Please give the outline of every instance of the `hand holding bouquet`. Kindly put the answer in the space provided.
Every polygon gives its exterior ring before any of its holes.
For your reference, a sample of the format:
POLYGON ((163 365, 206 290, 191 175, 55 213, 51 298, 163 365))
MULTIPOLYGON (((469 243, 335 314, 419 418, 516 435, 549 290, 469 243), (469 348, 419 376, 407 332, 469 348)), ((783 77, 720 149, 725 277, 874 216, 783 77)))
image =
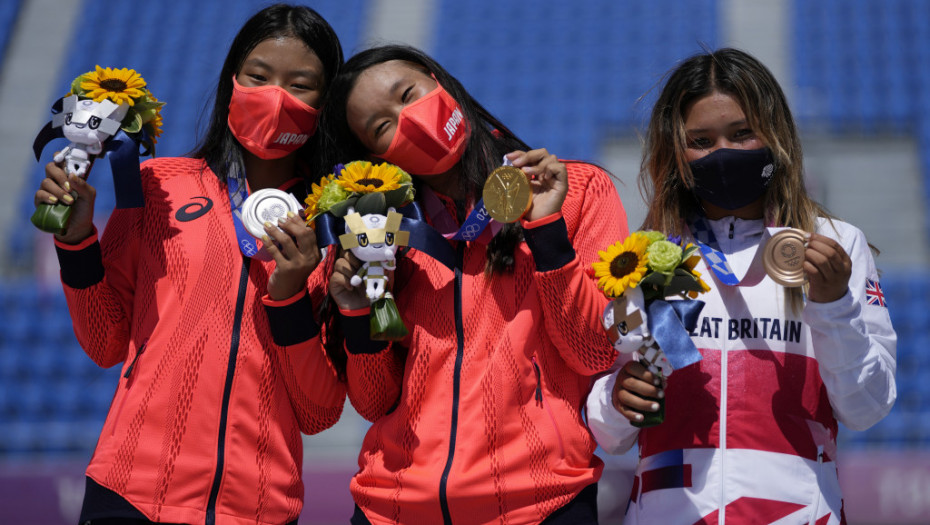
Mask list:
MULTIPOLYGON (((689 333, 694 327, 704 302, 695 300, 698 295, 710 290, 694 267, 700 259, 697 247, 690 243, 684 245, 679 237, 668 238, 662 233, 654 231, 636 231, 623 241, 615 243, 600 253, 600 261, 593 263, 594 277, 598 279, 598 286, 611 300, 601 318, 615 348, 622 353, 633 353, 653 373, 663 378, 670 376, 674 369, 690 365, 702 358, 690 339, 689 333), (666 301, 671 297, 678 297, 678 300, 666 301)), ((644 421, 632 423, 637 426, 651 426, 661 423, 664 418, 664 405, 662 400, 655 400, 661 407, 658 413, 644 415, 644 421)))
POLYGON ((401 340, 409 333, 394 303, 389 284, 390 273, 395 267, 395 255, 399 247, 408 245, 409 232, 400 230, 402 216, 396 210, 414 199, 412 180, 408 174, 394 165, 386 163, 375 165, 366 161, 356 161, 336 167, 335 173, 324 178, 319 185, 313 184, 306 201, 305 215, 310 225, 318 217, 326 213, 344 220, 344 233, 338 237, 342 248, 350 251, 363 263, 358 273, 352 277, 350 284, 355 287, 364 285, 366 295, 371 305, 370 338, 377 340, 401 340))

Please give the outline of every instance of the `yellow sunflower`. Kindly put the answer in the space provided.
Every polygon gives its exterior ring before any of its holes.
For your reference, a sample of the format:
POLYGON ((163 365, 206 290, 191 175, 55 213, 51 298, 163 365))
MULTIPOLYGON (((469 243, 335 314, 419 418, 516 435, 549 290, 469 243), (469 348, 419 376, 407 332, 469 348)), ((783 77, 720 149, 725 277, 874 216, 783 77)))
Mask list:
MULTIPOLYGON (((701 256, 695 253, 682 262, 682 266, 688 270, 692 271, 696 265, 699 260, 700 262, 701 256)), ((691 246, 690 244, 684 249, 687 250, 691 246)))
POLYGON ((135 70, 124 68, 120 69, 102 68, 98 65, 95 71, 84 74, 85 80, 80 83, 80 88, 84 91, 84 95, 98 102, 108 99, 117 104, 125 102, 133 107, 136 99, 145 95, 143 89, 146 85, 145 81, 135 70))
POLYGON ((349 192, 361 193, 384 192, 399 188, 402 181, 402 173, 396 166, 386 163, 375 165, 367 161, 356 161, 345 165, 339 181, 343 188, 349 192))
POLYGON ((701 273, 697 271, 692 268, 690 271, 695 278, 697 282, 701 288, 701 292, 691 290, 687 292, 688 297, 692 299, 696 299, 700 293, 705 293, 710 291, 710 287, 701 279, 701 273))
POLYGON ((304 202, 308 205, 305 209, 305 215, 307 224, 313 226, 314 224, 313 219, 317 213, 318 204, 322 195, 323 191, 335 178, 335 174, 330 174, 327 176, 322 178, 319 185, 315 183, 311 183, 311 193, 307 195, 304 202))
POLYGON ((630 235, 626 240, 613 244, 605 251, 599 251, 600 261, 592 263, 598 283, 598 287, 609 297, 618 297, 627 289, 636 287, 647 271, 647 258, 645 254, 650 239, 638 232, 630 235))

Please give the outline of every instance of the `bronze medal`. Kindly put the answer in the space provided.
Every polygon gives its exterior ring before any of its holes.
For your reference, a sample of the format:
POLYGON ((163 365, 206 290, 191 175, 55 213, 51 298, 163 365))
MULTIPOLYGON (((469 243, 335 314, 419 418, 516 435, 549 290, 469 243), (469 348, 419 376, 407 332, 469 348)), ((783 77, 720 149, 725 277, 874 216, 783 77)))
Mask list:
POLYGON ((786 287, 797 287, 803 285, 807 279, 803 269, 804 254, 806 246, 804 232, 796 229, 785 229, 774 234, 768 241, 764 248, 763 263, 766 273, 777 283, 786 287))
POLYGON ((530 208, 532 200, 532 191, 528 180, 523 171, 512 166, 501 166, 494 170, 486 180, 483 191, 483 199, 485 207, 492 218, 503 223, 512 223, 520 219, 530 208))

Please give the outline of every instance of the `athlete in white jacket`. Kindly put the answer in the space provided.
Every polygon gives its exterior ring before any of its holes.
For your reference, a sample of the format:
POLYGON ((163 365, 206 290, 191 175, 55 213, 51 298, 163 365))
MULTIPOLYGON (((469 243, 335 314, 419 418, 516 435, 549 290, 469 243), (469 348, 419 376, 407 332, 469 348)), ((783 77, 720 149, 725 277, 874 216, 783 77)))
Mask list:
POLYGON ((702 258, 696 269, 712 289, 698 299, 706 301, 691 337, 703 360, 675 371, 664 382, 629 358, 613 373, 597 379, 587 401, 588 424, 599 444, 609 453, 625 453, 638 439, 640 458, 624 523, 725 524, 755 523, 828 524, 846 523, 835 464, 837 421, 856 431, 870 427, 889 413, 896 396, 894 375, 896 342, 870 247, 860 230, 830 215, 807 195, 803 184, 800 142, 784 95, 771 73, 753 57, 731 48, 686 59, 670 76, 655 105, 646 138, 642 178, 650 197, 645 227, 690 239, 701 246, 702 258), (802 264, 806 287, 787 289, 766 276, 759 281, 748 276, 768 225, 788 226, 807 232, 802 264), (656 408, 650 398, 665 397, 665 422, 642 430, 629 423, 656 408))
MULTIPOLYGON (((866 429, 887 415, 895 399, 895 336, 880 288, 873 259, 863 233, 845 222, 820 220, 818 232, 837 240, 853 260, 848 292, 838 300, 827 303, 806 302, 800 315, 793 314, 785 299, 785 289, 767 277, 753 287, 727 286, 714 279, 710 291, 699 298, 706 302, 691 338, 704 357, 700 362, 672 373, 665 388, 666 414, 664 423, 640 431, 615 409, 610 399, 619 371, 596 380, 587 402, 588 424, 602 448, 613 454, 626 452, 639 437, 641 458, 625 523, 715 523, 727 513, 727 524, 767 516, 766 524, 783 518, 785 523, 840 523, 842 503, 834 463, 837 420, 852 430, 866 429)), ((762 220, 743 220, 729 217, 709 223, 735 274, 744 275, 754 256, 764 229, 762 220)), ((713 275, 702 259, 696 269, 704 275, 713 275)))

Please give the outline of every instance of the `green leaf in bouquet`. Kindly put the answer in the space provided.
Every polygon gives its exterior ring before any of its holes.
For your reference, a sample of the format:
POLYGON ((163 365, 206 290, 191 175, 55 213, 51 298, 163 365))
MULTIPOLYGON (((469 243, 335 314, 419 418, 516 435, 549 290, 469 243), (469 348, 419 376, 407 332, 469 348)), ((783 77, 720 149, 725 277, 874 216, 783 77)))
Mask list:
POLYGON ((347 214, 350 207, 355 207, 358 198, 354 196, 350 196, 345 200, 336 203, 329 207, 328 211, 337 217, 343 217, 347 214))
POLYGON ((413 189, 412 184, 405 184, 398 188, 384 192, 385 202, 386 200, 386 206, 397 209, 407 204, 413 200, 413 189))
POLYGON ((385 194, 381 192, 372 192, 360 196, 355 207, 357 212, 362 215, 373 214, 384 214, 387 212, 387 208, 385 194))
POLYGON ((131 118, 125 119, 121 127, 125 132, 130 134, 134 133, 138 133, 142 129, 143 123, 142 117, 136 112, 131 113, 131 118))
POLYGON ((645 285, 663 286, 665 282, 666 278, 662 273, 653 271, 647 274, 640 282, 641 287, 645 285))
POLYGON ((82 83, 86 81, 85 74, 82 74, 74 79, 70 87, 70 92, 73 94, 79 95, 83 93, 83 89, 80 87, 82 83))

